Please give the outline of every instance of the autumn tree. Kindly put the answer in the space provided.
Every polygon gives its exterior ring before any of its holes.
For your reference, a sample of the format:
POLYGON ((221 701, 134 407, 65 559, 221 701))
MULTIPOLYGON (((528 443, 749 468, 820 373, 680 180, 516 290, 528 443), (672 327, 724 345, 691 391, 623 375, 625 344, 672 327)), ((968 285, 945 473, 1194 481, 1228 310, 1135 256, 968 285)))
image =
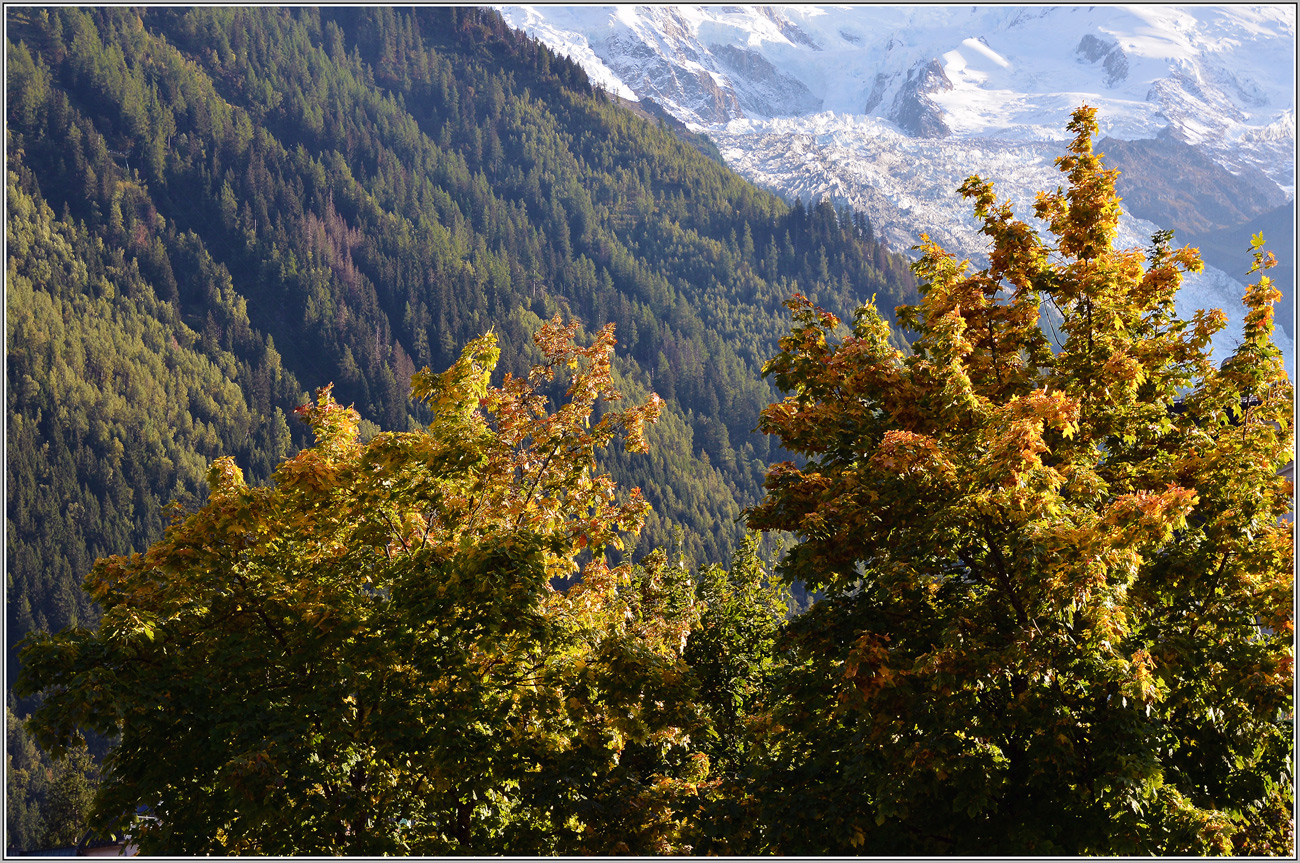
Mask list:
POLYGON ((542 358, 527 376, 489 383, 499 352, 492 333, 473 341, 446 373, 417 373, 411 391, 434 416, 427 428, 359 439, 357 412, 335 402, 327 386, 301 411, 317 442, 281 464, 266 487, 248 486, 231 458, 217 459, 208 476, 210 499, 198 512, 177 519, 147 553, 99 560, 84 585, 104 613, 99 627, 30 636, 18 691, 45 696, 29 725, 42 745, 59 753, 86 727, 120 738, 105 761, 92 819, 107 830, 144 805, 152 819, 133 825, 143 853, 398 854, 680 852, 676 803, 703 775, 688 738, 694 719, 681 653, 696 613, 691 580, 657 561, 610 566, 603 552, 637 530, 648 507, 636 489, 624 494, 593 466, 594 453, 621 435, 628 450, 645 449, 644 426, 658 417, 660 399, 617 410, 611 375, 613 326, 601 330, 587 348, 557 315, 536 334, 542 358), (554 410, 546 394, 558 381, 568 386, 554 410))
POLYGON ((771 467, 764 500, 748 514, 751 528, 791 530, 798 539, 780 569, 825 597, 791 625, 789 639, 798 652, 757 749, 753 812, 765 850, 789 853, 960 854, 1292 854, 1293 561, 1292 485, 1278 473, 1294 448, 1293 391, 1270 337, 1276 292, 1264 272, 1273 262, 1257 237, 1244 334, 1234 354, 1217 368, 1210 361, 1209 340, 1226 322, 1217 309, 1182 321, 1173 309, 1182 274, 1202 268, 1197 253, 1159 234, 1147 250, 1115 248, 1119 208, 1114 175, 1093 150, 1095 111, 1085 106, 1073 115, 1068 153, 1056 161, 1069 184, 1035 200, 1044 234, 1020 221, 978 176, 961 186, 990 242, 989 265, 975 271, 923 236, 915 271, 923 284, 920 304, 900 309, 900 320, 920 334, 908 356, 890 347, 888 328, 870 305, 856 312, 850 330, 800 296, 790 302, 795 325, 765 370, 788 396, 764 410, 761 427, 807 461, 771 467), (1060 314, 1054 351, 1040 320, 1045 305, 1060 314))

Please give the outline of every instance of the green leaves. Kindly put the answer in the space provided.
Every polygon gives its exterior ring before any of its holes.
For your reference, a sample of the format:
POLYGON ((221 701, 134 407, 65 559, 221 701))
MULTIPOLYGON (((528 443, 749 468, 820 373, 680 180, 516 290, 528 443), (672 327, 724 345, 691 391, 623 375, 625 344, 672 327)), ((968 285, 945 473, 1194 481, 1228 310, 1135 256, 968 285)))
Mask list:
MULTIPOLYGON (((749 527, 793 531, 798 541, 781 562, 781 575, 822 591, 823 600, 790 627, 797 653, 772 716, 757 742, 757 820, 772 825, 766 848, 784 853, 850 853, 862 844, 885 853, 1222 853, 1276 845, 1290 827, 1262 826, 1293 799, 1291 784, 1245 793, 1244 788, 1283 770, 1292 755, 1278 734, 1291 720, 1292 549, 1287 480, 1277 475, 1293 443, 1292 392, 1270 340, 1273 293, 1265 277, 1249 290, 1245 339, 1234 357, 1216 371, 1207 360, 1208 340, 1222 316, 1178 320, 1171 305, 1183 273, 1200 269, 1199 256, 1158 234, 1149 253, 1112 248, 1119 211, 1113 177, 1092 149, 1095 113, 1084 106, 1068 126, 1077 137, 1059 162, 1069 188, 1039 195, 1034 211, 1052 231, 1049 243, 999 203, 990 184, 974 176, 961 187, 992 243, 989 266, 974 273, 923 235, 915 271, 923 285, 920 305, 899 310, 899 321, 919 331, 910 357, 894 350, 869 310, 859 314, 851 334, 802 297, 792 300, 793 328, 765 370, 788 396, 764 410, 761 427, 808 461, 771 467, 764 501, 747 511, 749 527), (1042 301, 1062 312, 1063 349, 1051 354, 1038 326, 1042 301), (813 825, 822 815, 841 826, 837 833, 813 825), (790 812, 812 813, 806 829, 790 812), (1221 718, 1198 723, 1197 710, 1221 718), (790 810, 772 798, 791 794, 790 810)), ((1256 241, 1257 267, 1269 266, 1256 241)))
POLYGON ((173 526, 146 554, 101 560, 86 585, 106 611, 99 629, 28 638, 19 691, 46 696, 30 723, 41 741, 57 749, 82 725, 119 734, 96 804, 97 823, 108 824, 146 803, 158 820, 134 825, 143 850, 195 853, 440 854, 534 849, 540 851, 673 850, 683 841, 675 810, 701 777, 699 759, 688 758, 693 712, 681 653, 697 615, 688 575, 656 559, 610 568, 599 550, 639 527, 647 507, 636 491, 624 496, 594 466, 595 453, 623 431, 632 438, 658 415, 658 399, 590 419, 597 404, 617 397, 610 376, 613 329, 602 330, 589 348, 576 345, 577 327, 555 318, 537 334, 542 361, 525 380, 507 374, 500 388, 489 384, 498 353, 491 334, 470 344, 451 370, 418 375, 412 389, 435 409, 429 428, 358 439, 356 412, 335 402, 328 387, 300 411, 318 442, 278 466, 270 487, 247 487, 232 459, 213 462, 209 503, 173 526), (569 399, 552 411, 540 389, 559 371, 566 375, 569 399), (551 582, 581 573, 583 578, 561 592, 551 582))

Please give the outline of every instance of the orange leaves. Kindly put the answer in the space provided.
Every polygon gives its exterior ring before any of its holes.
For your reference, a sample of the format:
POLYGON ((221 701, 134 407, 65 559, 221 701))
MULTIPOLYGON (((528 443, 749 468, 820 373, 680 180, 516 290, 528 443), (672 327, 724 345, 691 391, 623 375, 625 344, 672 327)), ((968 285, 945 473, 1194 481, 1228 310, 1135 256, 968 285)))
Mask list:
POLYGON ((222 497, 236 493, 245 487, 245 483, 242 471, 236 464, 233 458, 227 456, 215 460, 209 470, 206 478, 212 495, 222 497))
POLYGON ((1243 300, 1248 310, 1245 329, 1245 340, 1248 345, 1255 345, 1258 350, 1268 345, 1273 329, 1273 304, 1281 299, 1281 293, 1272 285, 1272 279, 1262 273, 1277 264, 1272 252, 1264 252, 1264 236, 1260 233, 1252 236, 1251 247, 1253 258, 1250 274, 1260 273, 1258 280, 1249 286, 1243 300))
POLYGON ((500 354, 495 335, 490 331, 466 345, 455 364, 445 372, 436 375, 426 368, 415 374, 411 382, 411 397, 427 403, 439 417, 455 417, 466 422, 477 408, 479 401, 486 397, 489 380, 500 354))
POLYGON ((1101 370, 1102 378, 1108 382, 1112 382, 1135 394, 1138 387, 1146 378, 1145 371, 1141 364, 1125 350, 1121 349, 1111 354, 1104 363, 1101 370))
POLYGON ((277 468, 275 476, 276 482, 286 489, 298 489, 310 494, 320 494, 337 486, 338 463, 319 450, 307 449, 283 463, 277 468))
POLYGON ((1097 132, 1096 110, 1085 105, 1076 110, 1067 128, 1077 135, 1069 147, 1069 154, 1056 159, 1056 164, 1070 179, 1070 189, 1048 194, 1041 192, 1035 205, 1036 215, 1047 222, 1052 232, 1059 238, 1058 250, 1068 257, 1087 261, 1100 257, 1108 251, 1115 236, 1121 210, 1114 186, 1118 170, 1101 170, 1100 154, 1093 153, 1092 139, 1097 132))
POLYGON ((302 405, 293 412, 309 424, 316 435, 318 448, 330 456, 342 455, 357 444, 359 414, 352 408, 344 408, 332 398, 332 383, 317 390, 315 404, 302 405))
POLYGON ((1104 529, 1113 532, 1118 544, 1132 545, 1161 541, 1168 538, 1174 529, 1185 526, 1187 517, 1197 500, 1197 492, 1170 483, 1162 493, 1143 490, 1116 498, 1105 511, 1102 524, 1104 529))
POLYGON ((1049 430, 1066 439, 1072 438, 1078 427, 1078 401, 1059 392, 1050 393, 1045 389, 1037 389, 1021 397, 1014 397, 1006 404, 993 408, 976 433, 980 442, 977 460, 972 464, 968 487, 973 485, 972 496, 984 501, 985 506, 1008 507, 1014 510, 1017 523, 1040 517, 1055 517, 1060 502, 1056 494, 1066 479, 1061 472, 1042 461, 1052 453, 1043 435, 1049 430), (979 489, 1000 488, 1014 494, 990 495, 982 494, 979 489))
POLYGON ((1165 691, 1154 674, 1155 662, 1150 653, 1144 649, 1140 649, 1133 653, 1128 663, 1126 693, 1140 703, 1151 704, 1164 699, 1165 691))
POLYGON ((891 640, 888 635, 867 631, 858 636, 844 663, 843 670, 844 680, 851 682, 863 699, 869 699, 882 690, 892 685, 899 672, 890 666, 890 653, 888 645, 891 640))
POLYGON ((1173 253, 1172 262, 1185 271, 1197 273, 1204 271, 1204 264, 1199 250, 1189 246, 1184 246, 1173 253))
MULTIPOLYGON (((1120 209, 1114 179, 1092 148, 1096 113, 1086 107, 1075 113, 1069 153, 1058 161, 1069 187, 1039 195, 1035 209, 1055 237, 1042 240, 977 176, 961 186, 992 244, 989 266, 975 272, 923 235, 915 271, 923 283, 921 303, 898 310, 898 320, 919 332, 908 358, 890 357, 867 326, 839 343, 805 299, 796 300, 794 330, 768 368, 788 397, 764 410, 762 427, 808 461, 771 467, 764 501, 749 511, 749 525, 798 534, 781 567, 824 597, 796 624, 809 669, 826 669, 820 693, 853 716, 853 735, 823 763, 878 764, 870 803, 881 825, 892 819, 930 829, 919 808, 943 811, 943 830, 985 804, 997 809, 999 824, 1016 822, 1027 782, 1056 796, 1045 811, 1101 814, 1095 837, 1069 840, 1084 854, 1115 847, 1113 824, 1126 818, 1128 848, 1148 853, 1196 847, 1161 831, 1182 817, 1205 814, 1189 802, 1206 787, 1223 788, 1240 778, 1277 788, 1270 806, 1289 797, 1290 731, 1276 719, 1292 710, 1293 530, 1277 520, 1292 506, 1288 481, 1276 475, 1294 446, 1292 389, 1271 341, 1273 286, 1263 276, 1248 292, 1245 338, 1234 356, 1217 369, 1208 360, 1209 339, 1225 322, 1217 309, 1180 321, 1173 304, 1184 273, 1202 268, 1195 250, 1169 248, 1170 234, 1156 234, 1151 250, 1113 248, 1120 209), (1006 743, 1021 776, 1012 793, 999 785, 992 753, 952 743, 972 728, 1006 743), (1039 302, 1050 303, 1059 351, 1050 351, 1039 327, 1039 302), (880 788, 895 794, 901 805, 887 810, 880 788), (949 742, 953 752, 930 761, 949 742)), ((835 744, 792 708, 777 719, 819 756, 835 744)), ((1255 797, 1233 801, 1243 820, 1267 821, 1267 808, 1255 797)), ((1043 818, 1018 821, 1021 836, 1043 836, 1043 818)), ((1257 269, 1269 266, 1256 238, 1257 269)))
POLYGON ((1012 399, 1008 406, 1011 415, 1018 419, 1033 418, 1046 426, 1057 430, 1068 440, 1078 429, 1079 401, 1060 392, 1050 392, 1045 388, 1039 388, 1022 398, 1012 399))
POLYGON ((656 393, 652 393, 645 404, 639 407, 630 408, 621 415, 619 421, 623 425, 625 437, 625 447, 628 452, 634 452, 643 453, 648 451, 648 444, 645 437, 645 426, 656 422, 663 408, 664 402, 656 393))
POLYGON ((872 464, 882 470, 903 474, 915 472, 938 477, 951 477, 954 473, 954 465, 944 456, 939 443, 929 436, 898 430, 890 430, 885 435, 884 439, 870 460, 872 464))
POLYGON ((451 469, 435 480, 430 477, 415 480, 428 489, 438 488, 438 500, 448 507, 426 523, 442 528, 427 538, 433 542, 447 542, 496 530, 526 529, 565 534, 573 553, 619 543, 618 531, 638 531, 648 506, 635 490, 623 503, 617 502, 612 481, 593 472, 595 450, 610 443, 621 431, 627 450, 642 453, 647 447, 644 427, 657 421, 664 402, 653 392, 645 403, 605 413, 593 424, 592 411, 598 401, 611 402, 622 398, 613 385, 611 361, 615 339, 612 325, 601 328, 588 348, 577 345, 578 323, 564 322, 559 315, 542 325, 534 339, 543 356, 524 379, 507 374, 499 388, 489 384, 499 353, 491 332, 467 346, 458 362, 441 375, 421 371, 412 382, 412 394, 435 408, 435 418, 424 438, 405 439, 395 452, 379 452, 380 438, 372 441, 364 461, 383 474, 410 472, 412 465, 431 458, 451 469), (552 412, 538 387, 560 374, 568 377, 568 401, 552 412), (425 454, 413 463, 414 447, 425 454))
POLYGON ((1039 292, 1046 255, 1033 231, 1026 224, 1012 219, 1009 204, 993 205, 992 184, 972 176, 962 187, 963 194, 977 199, 976 216, 984 220, 983 232, 994 239, 990 267, 972 274, 967 261, 960 262, 924 235, 918 248, 923 255, 913 268, 923 282, 921 306, 899 309, 899 322, 921 332, 913 347, 918 359, 911 365, 916 372, 932 369, 950 403, 978 411, 982 400, 1019 391, 1046 350, 1046 342, 1038 327, 1039 292))

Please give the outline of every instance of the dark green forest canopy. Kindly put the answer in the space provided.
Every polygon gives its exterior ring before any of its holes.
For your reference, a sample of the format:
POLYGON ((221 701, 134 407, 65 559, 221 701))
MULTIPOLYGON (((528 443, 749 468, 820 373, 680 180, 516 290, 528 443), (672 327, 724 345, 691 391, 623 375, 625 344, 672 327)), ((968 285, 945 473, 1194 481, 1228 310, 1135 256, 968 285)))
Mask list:
MULTIPOLYGON (((362 436, 359 415, 322 388, 300 412, 316 439, 277 467, 268 485, 248 485, 232 457, 211 464, 208 501, 143 553, 98 560, 84 585, 104 610, 97 626, 28 635, 15 693, 42 697, 25 730, 72 770, 43 780, 30 740, 11 732, 12 781, 11 806, 10 832, 37 833, 35 814, 86 796, 83 728, 116 737, 88 814, 95 830, 130 829, 145 853, 301 855, 594 854, 1291 854, 1294 844, 1294 592, 1293 482, 1278 470, 1294 453, 1294 391, 1273 340, 1273 259, 1256 235, 1241 343, 1226 363, 1212 364, 1209 344, 1228 319, 1218 310, 1181 320, 1172 302, 1200 256, 1157 233, 1149 250, 1115 248, 1120 211, 1114 176, 1094 150, 1096 111, 1083 105, 1067 128, 1077 135, 1057 163, 1070 185, 1035 200, 1050 239, 1016 218, 979 176, 960 187, 993 244, 989 266, 977 272, 923 236, 920 303, 896 312, 919 335, 905 354, 870 304, 855 311, 851 329, 801 295, 788 300, 795 321, 762 371, 786 395, 762 411, 761 426, 805 460, 773 463, 746 525, 794 537, 772 573, 752 536, 737 547, 730 567, 696 567, 662 550, 612 566, 602 551, 639 530, 650 504, 597 469, 595 452, 619 441, 639 453, 664 401, 620 398, 614 381, 612 324, 587 341, 558 311, 534 336, 542 363, 492 386, 501 350, 492 332, 471 341, 448 371, 416 373, 411 393, 431 410, 426 426, 362 436), (795 616, 775 579, 817 589, 819 601, 795 616), (1045 300, 1062 311, 1063 348, 1054 352, 1039 322, 1045 300)), ((44 836, 74 826, 51 816, 44 836)))
POLYGON ((1093 147, 1095 112, 1079 109, 1063 168, 1071 188, 1038 199, 1051 239, 1018 221, 979 177, 962 186, 996 251, 977 273, 923 238, 920 292, 859 216, 788 204, 743 182, 664 122, 631 113, 591 86, 580 70, 481 9, 24 9, 7 11, 8 635, 28 644, 8 727, 8 831, 31 849, 85 834, 84 801, 96 769, 79 731, 117 736, 90 811, 100 829, 151 806, 158 850, 272 853, 1288 854, 1293 846, 1294 654, 1292 484, 1275 473, 1293 449, 1293 391, 1270 338, 1275 290, 1260 274, 1238 351, 1217 369, 1205 351, 1223 313, 1178 320, 1172 301, 1197 255, 1157 234, 1149 251, 1113 248, 1120 200, 1093 147), (745 507, 749 525, 794 539, 774 572, 736 520, 745 507), (1037 317, 1044 296, 1062 310, 1065 349, 1050 351, 1037 317), (646 515, 632 564, 599 555, 646 515), (817 588, 821 602, 788 618, 785 585, 817 588), (620 425, 637 453, 592 457, 620 425), (315 389, 311 434, 287 417, 315 389), (72 753, 57 773, 35 744, 72 753), (917 341, 903 345, 892 310, 898 304, 917 341), (183 515, 161 540, 170 499, 183 515))
POLYGON ((95 557, 145 548, 160 535, 169 500, 193 508, 203 497, 206 464, 232 453, 255 483, 306 440, 305 429, 285 418, 317 386, 333 381, 341 403, 355 403, 369 434, 427 419, 408 401, 409 376, 420 367, 445 368, 463 343, 492 328, 502 344, 502 371, 521 372, 536 358, 530 339, 539 322, 562 310, 594 329, 612 320, 620 342, 615 374, 629 399, 657 391, 667 402, 647 456, 611 455, 605 462, 621 485, 641 487, 654 508, 635 554, 673 542, 672 523, 684 526, 683 549, 700 560, 722 560, 739 535, 739 511, 757 500, 772 445, 753 429, 774 392, 759 372, 785 326, 782 301, 797 290, 843 315, 873 294, 885 315, 915 294, 905 261, 873 241, 869 223, 825 205, 793 207, 745 182, 660 124, 632 114, 592 87, 580 69, 481 9, 125 8, 8 9, 7 217, 8 620, 11 643, 28 631, 91 622, 96 612, 79 588, 95 557))

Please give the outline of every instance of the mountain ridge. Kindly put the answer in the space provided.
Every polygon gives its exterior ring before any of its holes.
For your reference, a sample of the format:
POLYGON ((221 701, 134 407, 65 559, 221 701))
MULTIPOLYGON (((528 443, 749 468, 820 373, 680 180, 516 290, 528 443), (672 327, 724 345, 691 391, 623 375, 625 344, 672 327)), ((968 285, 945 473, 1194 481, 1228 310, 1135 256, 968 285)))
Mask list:
MULTIPOLYGON (((1036 191, 1061 184, 1051 160, 1063 153, 1066 117, 1082 100, 1097 108, 1104 138, 1129 143, 1114 147, 1127 203, 1122 242, 1145 248, 1156 230, 1174 228, 1181 239, 1236 225, 1295 198, 1294 99, 1295 9, 1270 6, 1196 7, 814 7, 584 7, 580 10, 499 6, 507 20, 581 63, 599 84, 628 98, 653 98, 684 122, 713 139, 729 164, 754 181, 791 199, 830 201, 864 211, 893 248, 907 250, 925 230, 960 255, 980 260, 986 245, 954 189, 973 171, 993 181, 1025 218, 1036 191), (634 79, 637 68, 673 66, 706 71, 723 94, 744 90, 739 71, 721 63, 713 46, 741 46, 808 90, 809 101, 788 109, 771 102, 759 109, 701 112, 689 94, 673 92, 666 72, 653 81, 634 79), (611 37, 640 47, 636 57, 610 54, 611 37), (1212 202, 1215 218, 1197 207, 1212 202)), ((1244 316, 1242 273, 1214 270, 1191 279, 1178 307, 1187 315, 1204 302, 1225 309, 1231 322, 1215 341, 1216 356, 1229 351, 1244 316)), ((1294 321, 1286 314, 1276 337, 1294 375, 1294 321)), ((1294 280, 1280 281, 1285 309, 1294 308, 1294 280)))
POLYGON ((668 546, 697 561, 723 561, 743 533, 740 510, 757 499, 772 445, 756 428, 759 410, 776 397, 760 370, 789 326, 783 300, 800 290, 844 315, 877 292, 886 313, 915 294, 907 263, 873 241, 865 224, 829 207, 794 207, 750 184, 659 121, 636 116, 591 86, 580 68, 506 26, 490 9, 10 8, 7 118, 10 201, 10 267, 31 289, 8 293, 8 625, 15 640, 27 631, 93 622, 94 611, 77 586, 95 557, 143 550, 160 536, 169 499, 191 509, 204 498, 207 463, 234 454, 252 483, 261 482, 308 434, 286 419, 315 389, 332 382, 339 402, 357 406, 364 437, 428 420, 427 410, 409 402, 407 381, 418 367, 447 368, 467 341, 492 328, 503 350, 498 373, 525 374, 535 356, 532 333, 556 313, 581 320, 584 334, 617 323, 616 381, 629 400, 657 391, 666 401, 647 456, 609 452, 602 463, 622 487, 640 486, 656 509, 629 556, 668 546), (128 332, 108 336, 113 319, 128 332))

